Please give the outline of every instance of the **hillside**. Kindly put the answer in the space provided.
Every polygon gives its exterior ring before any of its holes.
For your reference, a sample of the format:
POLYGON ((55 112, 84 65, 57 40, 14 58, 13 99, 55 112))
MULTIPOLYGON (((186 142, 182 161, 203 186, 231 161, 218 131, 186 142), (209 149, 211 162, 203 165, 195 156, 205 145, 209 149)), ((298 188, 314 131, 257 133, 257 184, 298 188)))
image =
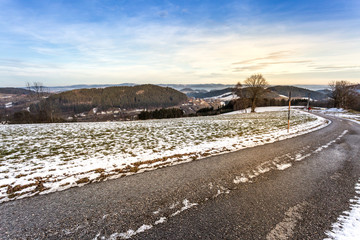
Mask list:
POLYGON ((61 112, 71 112, 78 113, 88 111, 95 107, 104 110, 111 108, 133 109, 140 108, 155 108, 170 107, 178 105, 186 101, 187 99, 186 95, 174 89, 170 88, 161 87, 154 85, 140 85, 136 86, 127 86, 102 88, 82 89, 72 90, 52 95, 45 101, 49 104, 61 110, 61 112))
POLYGON ((226 93, 231 93, 233 90, 233 88, 226 88, 224 89, 218 90, 214 90, 207 92, 191 92, 187 94, 189 97, 202 98, 207 98, 216 97, 222 95, 226 93))
POLYGON ((308 96, 312 99, 317 100, 322 100, 327 98, 327 96, 321 92, 309 90, 308 89, 291 86, 275 86, 273 87, 269 87, 268 90, 270 90, 280 95, 288 96, 289 91, 291 91, 291 94, 293 98, 307 98, 308 96))
POLYGON ((0 88, 0 94, 14 94, 18 95, 25 94, 29 94, 33 92, 31 91, 26 89, 20 88, 0 88))
POLYGON ((332 91, 328 89, 325 89, 321 90, 317 90, 317 92, 319 92, 329 97, 331 97, 332 91))

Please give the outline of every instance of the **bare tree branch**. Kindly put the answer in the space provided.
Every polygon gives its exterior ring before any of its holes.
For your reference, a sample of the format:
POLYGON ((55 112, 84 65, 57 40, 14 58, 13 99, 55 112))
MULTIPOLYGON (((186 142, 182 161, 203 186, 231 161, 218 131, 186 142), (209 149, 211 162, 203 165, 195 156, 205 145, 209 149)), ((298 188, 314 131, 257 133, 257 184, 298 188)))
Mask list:
POLYGON ((352 85, 350 82, 343 80, 339 81, 334 81, 329 84, 330 87, 332 92, 332 97, 334 100, 334 107, 343 108, 347 109, 348 108, 353 104, 354 98, 355 93, 352 85))

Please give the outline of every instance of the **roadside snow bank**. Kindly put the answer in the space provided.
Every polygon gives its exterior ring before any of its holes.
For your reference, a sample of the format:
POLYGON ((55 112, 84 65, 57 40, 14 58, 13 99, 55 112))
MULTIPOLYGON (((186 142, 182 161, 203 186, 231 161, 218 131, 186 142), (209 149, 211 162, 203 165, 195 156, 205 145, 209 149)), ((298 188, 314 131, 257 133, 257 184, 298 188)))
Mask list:
POLYGON ((350 211, 346 211, 338 217, 337 222, 332 225, 332 230, 325 234, 329 237, 324 240, 358 240, 360 236, 360 178, 355 186, 356 192, 356 196, 350 200, 351 203, 350 207, 350 211))

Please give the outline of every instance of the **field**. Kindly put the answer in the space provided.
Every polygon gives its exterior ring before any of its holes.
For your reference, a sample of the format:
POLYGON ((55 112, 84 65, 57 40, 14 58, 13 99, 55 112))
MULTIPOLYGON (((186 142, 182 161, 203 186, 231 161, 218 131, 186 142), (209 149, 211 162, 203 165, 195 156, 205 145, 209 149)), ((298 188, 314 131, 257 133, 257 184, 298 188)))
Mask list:
POLYGON ((1 134, 0 142, 1 146, 0 155, 0 202, 61 190, 111 178, 117 178, 136 173, 203 158, 211 155, 224 153, 271 142, 291 137, 311 131, 326 125, 325 119, 299 111, 292 112, 291 131, 287 134, 287 112, 266 112, 250 114, 236 114, 205 117, 123 122, 85 123, 6 125, 0 126, 1 134))

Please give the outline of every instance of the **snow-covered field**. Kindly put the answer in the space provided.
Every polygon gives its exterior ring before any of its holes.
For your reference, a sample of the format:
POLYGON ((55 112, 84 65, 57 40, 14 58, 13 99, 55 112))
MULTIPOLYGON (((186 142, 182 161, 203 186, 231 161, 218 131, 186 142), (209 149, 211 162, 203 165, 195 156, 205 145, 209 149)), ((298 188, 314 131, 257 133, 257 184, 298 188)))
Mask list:
MULTIPOLYGON (((255 110, 256 113, 271 112, 284 111, 288 111, 288 106, 271 106, 267 107, 257 107, 255 110)), ((251 108, 245 108, 247 109, 235 111, 223 114, 226 115, 230 115, 242 113, 249 113, 251 112, 251 108)), ((297 110, 305 108, 302 106, 292 106, 291 108, 292 110, 296 109, 297 110)))
POLYGON ((22 125, 6 125, 0 126, 1 135, 0 142, 1 146, 0 155, 0 202, 67 189, 71 187, 118 177, 194 160, 208 156, 268 143, 302 134, 323 127, 328 123, 325 119, 299 111, 292 111, 291 131, 287 134, 287 112, 267 112, 251 114, 236 114, 205 117, 123 122, 89 123, 36 124, 22 125))
POLYGON ((223 94, 222 94, 218 96, 208 97, 210 98, 204 98, 207 99, 217 99, 223 101, 229 101, 235 99, 239 98, 238 97, 237 95, 232 92, 228 92, 223 94))

